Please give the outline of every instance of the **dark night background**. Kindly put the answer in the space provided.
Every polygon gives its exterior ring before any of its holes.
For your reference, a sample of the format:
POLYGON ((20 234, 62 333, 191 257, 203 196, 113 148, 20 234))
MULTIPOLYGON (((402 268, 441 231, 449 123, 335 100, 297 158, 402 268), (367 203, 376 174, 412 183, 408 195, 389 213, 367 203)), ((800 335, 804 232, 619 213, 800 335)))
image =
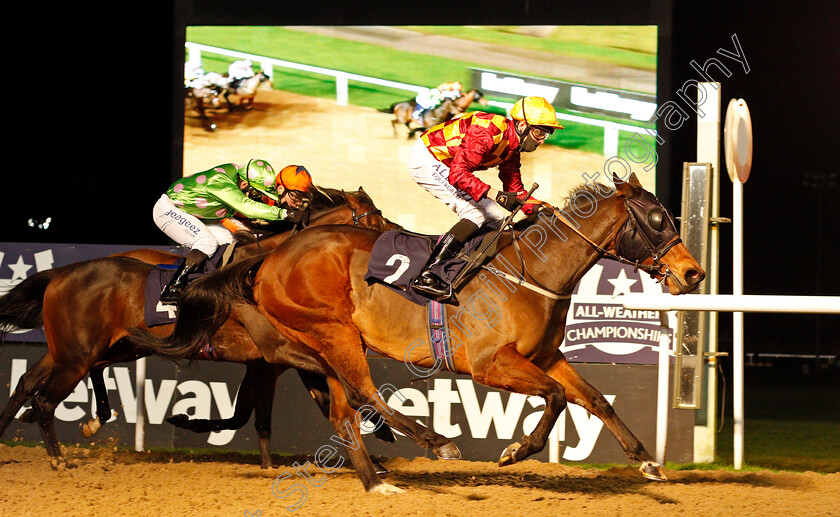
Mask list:
MULTIPOLYGON (((750 108, 754 132, 754 153, 751 177, 744 187, 745 233, 745 294, 840 295, 834 260, 840 244, 836 227, 840 205, 835 142, 840 133, 837 97, 840 90, 840 4, 832 1, 759 3, 740 0, 718 3, 668 1, 580 2, 520 0, 508 1, 403 3, 357 2, 347 5, 335 2, 176 1, 135 4, 127 11, 79 12, 75 4, 26 17, 29 33, 49 44, 48 53, 31 61, 28 80, 10 73, 6 91, 7 125, 13 137, 6 168, 4 241, 133 244, 169 244, 168 240, 152 223, 151 210, 155 200, 181 172, 183 42, 185 25, 355 25, 462 24, 467 25, 660 24, 659 104, 676 98, 675 92, 686 80, 699 78, 688 63, 714 57, 718 48, 733 49, 731 34, 737 34, 751 69, 749 75, 734 67, 732 77, 715 76, 723 85, 723 110, 731 98, 745 98, 750 108), (30 229, 28 219, 53 217, 48 230, 30 229)), ((746 352, 840 353, 840 316, 746 314, 746 352)), ((659 151, 658 195, 678 214, 682 163, 695 160, 695 119, 674 132, 658 128, 666 143, 659 151)), ((721 229, 721 293, 731 293, 731 224, 721 229)), ((723 170, 721 185, 721 216, 731 216, 731 182, 723 170)), ((721 349, 731 348, 731 315, 721 314, 721 349)), ((305 128, 316 135, 322 128, 305 128)), ((18 65, 8 70, 23 73, 18 65)))

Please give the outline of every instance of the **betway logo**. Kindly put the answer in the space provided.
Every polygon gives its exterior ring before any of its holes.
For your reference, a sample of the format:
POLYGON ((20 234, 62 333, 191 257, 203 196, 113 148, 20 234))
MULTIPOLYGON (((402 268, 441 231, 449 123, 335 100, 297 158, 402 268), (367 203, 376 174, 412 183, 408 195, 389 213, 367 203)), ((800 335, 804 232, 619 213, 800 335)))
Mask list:
POLYGON ((487 72, 481 72, 481 89, 519 96, 537 96, 545 98, 549 103, 553 103, 559 90, 558 88, 550 86, 531 83, 517 77, 500 77, 493 73, 487 72))
MULTIPOLYGON (((387 400, 388 405, 410 417, 430 417, 433 430, 451 439, 468 433, 475 439, 486 439, 493 428, 496 439, 509 440, 515 436, 518 427, 522 434, 532 433, 543 413, 542 410, 531 411, 523 418, 523 411, 530 411, 544 405, 543 398, 513 393, 509 395, 506 405, 502 401, 502 393, 495 391, 488 392, 483 402, 479 402, 473 381, 469 379, 455 379, 455 390, 451 379, 435 379, 427 394, 415 388, 402 388, 387 400), (465 416, 468 429, 464 429, 459 423, 452 423, 453 407, 458 405, 465 416)), ((566 440, 566 416, 567 410, 579 438, 577 444, 567 444, 561 458, 571 461, 582 461, 591 454, 604 423, 581 407, 570 404, 558 418, 552 433, 553 438, 561 442, 566 440)), ((605 395, 606 399, 612 404, 616 395, 605 395)))
MULTIPOLYGON (((178 382, 172 379, 162 379, 156 387, 153 379, 145 379, 144 406, 147 424, 161 425, 168 414, 189 414, 191 418, 206 419, 211 418, 211 404, 215 404, 221 418, 229 418, 233 416, 236 398, 231 399, 226 382, 211 382, 207 383, 197 380, 189 380, 178 382), (192 395, 188 397, 181 398, 169 408, 176 390, 181 396, 192 395)), ((128 367, 113 367, 104 369, 104 378, 110 401, 112 407, 121 407, 121 411, 117 412, 124 422, 131 424, 136 423, 137 403, 134 380, 130 375, 128 367), (111 394, 112 390, 117 392, 120 401, 115 400, 111 394)), ((70 422, 93 418, 96 413, 96 401, 91 381, 80 381, 73 392, 55 409, 55 417, 61 421, 70 422), (89 412, 82 405, 90 402, 89 412)), ((20 378, 27 369, 27 359, 12 359, 9 395, 13 392, 20 378)), ((210 433, 207 440, 208 444, 220 446, 228 444, 234 438, 235 430, 224 430, 210 433)), ((28 408, 24 407, 17 413, 16 418, 28 408)), ((118 418, 112 411, 111 423, 118 418)))

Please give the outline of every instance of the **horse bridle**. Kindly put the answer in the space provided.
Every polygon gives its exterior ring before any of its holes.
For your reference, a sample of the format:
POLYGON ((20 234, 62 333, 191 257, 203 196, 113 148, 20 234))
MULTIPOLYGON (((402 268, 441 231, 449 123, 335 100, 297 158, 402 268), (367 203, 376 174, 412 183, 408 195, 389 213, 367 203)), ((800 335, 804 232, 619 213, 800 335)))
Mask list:
POLYGON ((634 271, 642 270, 651 274, 660 274, 659 283, 664 282, 672 273, 667 265, 660 260, 670 249, 682 242, 676 229, 672 218, 667 210, 659 201, 654 199, 656 206, 648 211, 649 214, 655 210, 660 210, 662 218, 667 217, 663 230, 658 230, 667 237, 658 245, 654 244, 639 221, 639 217, 625 198, 623 200, 628 216, 625 222, 613 238, 613 248, 617 251, 614 253, 592 241, 567 220, 557 208, 551 207, 556 218, 577 234, 598 251, 601 256, 620 263, 634 266, 634 271), (641 243, 644 253, 633 260, 624 257, 620 249, 626 243, 630 242, 638 248, 637 238, 641 243), (641 264, 648 258, 653 259, 653 264, 641 264), (625 237, 630 234, 629 240, 625 237), (666 226, 669 221, 671 226, 666 226))
MULTIPOLYGON (((657 247, 644 232, 644 227, 640 224, 637 216, 625 197, 623 200, 628 214, 628 218, 613 238, 613 247, 618 253, 612 252, 596 243, 577 229, 574 225, 570 223, 556 207, 544 202, 537 203, 550 209, 555 217, 584 240, 598 252, 600 256, 620 263, 634 266, 634 271, 643 270, 652 275, 657 274, 661 275, 658 283, 664 282, 672 273, 669 267, 659 260, 673 247, 682 242, 670 214, 659 201, 654 198, 656 208, 647 211, 661 210, 663 218, 667 216, 666 225, 661 232, 668 236, 657 247), (625 235, 632 235, 630 240, 634 242, 637 236, 641 236, 642 245, 645 249, 645 256, 639 257, 634 261, 621 256, 619 248, 624 240, 625 235), (648 258, 652 258, 654 264, 641 264, 648 258), (667 222, 671 222, 671 227, 667 228, 667 222), (635 230, 633 234, 628 233, 635 230)), ((557 299, 567 299, 571 297, 571 293, 558 292, 552 290, 538 281, 528 268, 512 226, 510 226, 512 243, 520 262, 522 278, 526 271, 538 289, 532 289, 545 295, 557 299)), ((490 272, 502 274, 493 267, 490 272)))
POLYGON ((375 215, 381 215, 382 211, 378 209, 362 213, 357 215, 356 213, 356 209, 351 207, 351 215, 353 222, 353 226, 359 226, 360 222, 359 221, 365 217, 375 215))

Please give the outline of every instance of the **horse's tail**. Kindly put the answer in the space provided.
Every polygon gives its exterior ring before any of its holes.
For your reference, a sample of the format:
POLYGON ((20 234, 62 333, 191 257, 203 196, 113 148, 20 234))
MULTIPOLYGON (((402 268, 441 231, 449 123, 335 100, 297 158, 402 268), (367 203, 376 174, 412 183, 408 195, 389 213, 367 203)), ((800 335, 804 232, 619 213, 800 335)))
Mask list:
POLYGON ((25 279, 0 298, 0 335, 15 329, 31 329, 40 327, 43 323, 42 314, 44 295, 48 285, 58 272, 54 269, 49 269, 37 273, 25 279))
POLYGON ((191 282, 178 302, 178 317, 174 329, 170 335, 165 337, 156 337, 147 330, 139 328, 128 329, 130 342, 141 350, 172 360, 187 359, 197 354, 202 347, 208 343, 229 317, 232 303, 237 302, 253 302, 253 279, 259 266, 266 256, 260 255, 249 259, 234 263, 222 269, 191 282))
POLYGON ((377 111, 384 113, 388 113, 390 114, 394 113, 395 106, 400 103, 394 103, 388 108, 377 108, 377 111))

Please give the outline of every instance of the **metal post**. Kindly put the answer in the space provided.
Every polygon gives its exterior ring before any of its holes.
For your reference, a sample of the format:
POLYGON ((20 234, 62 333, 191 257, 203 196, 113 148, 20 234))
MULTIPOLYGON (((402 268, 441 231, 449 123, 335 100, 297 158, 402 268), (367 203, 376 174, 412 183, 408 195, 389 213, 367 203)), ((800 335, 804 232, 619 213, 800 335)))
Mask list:
MULTIPOLYGON (((697 162, 711 163, 712 169, 710 203, 710 220, 717 220, 720 215, 720 143, 721 121, 721 83, 702 82, 698 88, 698 101, 697 162)), ((698 411, 695 416, 694 439, 694 462, 712 462, 715 458, 716 449, 717 387, 716 355, 718 348, 718 314, 711 311, 706 322, 708 326, 707 341, 704 345, 709 356, 704 377, 706 389, 705 408, 698 411)), ((718 225, 714 223, 709 226, 707 275, 703 292, 709 294, 719 294, 719 232, 718 225)))
POLYGON ((656 461, 661 465, 665 465, 665 453, 667 441, 667 436, 669 396, 668 397, 669 380, 670 358, 669 353, 671 346, 671 334, 668 322, 668 311, 659 311, 660 325, 658 379, 657 414, 656 449, 656 461))
MULTIPOLYGON (((741 469, 743 460, 744 434, 744 399, 743 395, 744 341, 744 313, 736 310, 733 314, 733 383, 734 457, 734 468, 741 469)), ((737 178, 733 183, 733 296, 739 296, 743 294, 743 183, 737 178)))

